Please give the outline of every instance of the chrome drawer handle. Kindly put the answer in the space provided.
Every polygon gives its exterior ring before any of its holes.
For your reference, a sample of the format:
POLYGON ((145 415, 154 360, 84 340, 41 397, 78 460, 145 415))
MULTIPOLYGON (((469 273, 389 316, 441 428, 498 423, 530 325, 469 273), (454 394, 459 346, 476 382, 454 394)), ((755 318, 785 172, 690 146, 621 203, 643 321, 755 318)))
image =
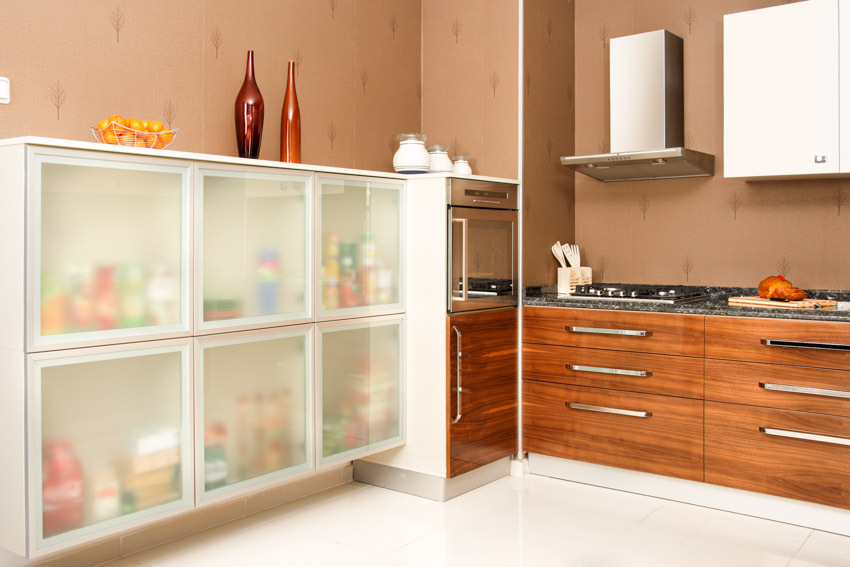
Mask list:
POLYGON ((799 439, 815 441, 824 443, 850 446, 850 439, 838 437, 787 430, 759 427, 759 431, 766 434, 775 436, 799 439))
POLYGON ((638 336, 645 337, 652 336, 652 330, 638 330, 616 329, 589 327, 585 327, 567 326, 566 329, 571 332, 580 333, 589 333, 613 335, 638 336))
POLYGON ((761 344, 768 346, 802 348, 838 351, 850 351, 850 345, 842 344, 837 344, 809 342, 770 339, 760 339, 761 344))
POLYGON ((820 396, 850 399, 850 392, 837 390, 832 390, 806 387, 789 385, 775 384, 759 382, 759 386, 765 390, 789 392, 807 394, 820 396))
POLYGON ((590 366, 566 364, 566 368, 570 370, 601 373, 619 375, 639 377, 652 377, 652 371, 632 370, 590 366))
POLYGON ((569 402, 565 402, 565 404, 568 408, 573 409, 590 411, 622 415, 645 418, 648 418, 652 416, 652 412, 627 410, 621 409, 575 403, 569 402))

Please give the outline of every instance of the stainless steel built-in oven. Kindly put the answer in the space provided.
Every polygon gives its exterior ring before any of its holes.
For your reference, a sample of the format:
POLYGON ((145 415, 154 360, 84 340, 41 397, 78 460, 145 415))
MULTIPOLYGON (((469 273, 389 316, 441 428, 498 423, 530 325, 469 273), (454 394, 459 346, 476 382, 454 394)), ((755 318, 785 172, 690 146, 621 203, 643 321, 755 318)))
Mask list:
POLYGON ((447 185, 448 197, 448 313, 513 306, 518 305, 518 187, 512 184, 450 178, 447 185))

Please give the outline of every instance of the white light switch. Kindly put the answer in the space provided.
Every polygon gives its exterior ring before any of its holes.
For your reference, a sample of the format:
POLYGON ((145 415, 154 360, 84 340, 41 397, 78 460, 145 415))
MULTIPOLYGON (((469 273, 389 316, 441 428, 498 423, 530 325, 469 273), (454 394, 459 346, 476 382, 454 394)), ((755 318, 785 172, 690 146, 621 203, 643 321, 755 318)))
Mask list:
POLYGON ((0 77, 0 103, 5 104, 10 104, 10 82, 8 78, 4 77, 0 77))

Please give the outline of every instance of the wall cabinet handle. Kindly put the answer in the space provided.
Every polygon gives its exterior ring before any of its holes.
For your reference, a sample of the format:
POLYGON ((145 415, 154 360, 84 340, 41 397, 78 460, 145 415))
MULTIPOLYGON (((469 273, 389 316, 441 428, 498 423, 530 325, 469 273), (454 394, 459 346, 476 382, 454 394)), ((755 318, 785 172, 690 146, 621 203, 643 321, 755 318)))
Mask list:
POLYGON ((850 446, 850 439, 839 437, 817 434, 788 430, 771 428, 759 427, 760 432, 768 435, 814 441, 831 444, 850 446))
POLYGON ((457 335, 456 343, 457 347, 456 360, 456 380, 457 384, 456 393, 456 400, 457 408, 455 417, 450 421, 454 424, 458 423, 462 417, 461 410, 461 396, 462 392, 461 375, 462 342, 462 334, 458 328, 459 327, 453 325, 452 328, 457 335))
POLYGON ((609 374, 629 376, 640 377, 652 377, 652 371, 635 370, 628 370, 622 369, 601 367, 578 365, 566 364, 566 368, 570 370, 577 371, 591 372, 609 374))
POLYGON ((765 390, 778 391, 806 394, 828 397, 850 399, 850 392, 846 391, 824 389, 807 387, 759 382, 759 386, 765 390))
POLYGON ((761 339, 761 344, 768 346, 782 347, 801 348, 837 351, 845 351, 850 352, 850 345, 844 344, 837 344, 810 342, 768 339, 761 339))
POLYGON ((582 404, 579 403, 565 402, 565 404, 568 408, 573 409, 623 415, 635 417, 648 418, 652 416, 652 412, 628 410, 598 406, 582 404))
POLYGON ((589 327, 566 326, 566 331, 577 333, 590 333, 612 335, 638 336, 645 337, 652 336, 652 330, 638 330, 616 329, 589 327))

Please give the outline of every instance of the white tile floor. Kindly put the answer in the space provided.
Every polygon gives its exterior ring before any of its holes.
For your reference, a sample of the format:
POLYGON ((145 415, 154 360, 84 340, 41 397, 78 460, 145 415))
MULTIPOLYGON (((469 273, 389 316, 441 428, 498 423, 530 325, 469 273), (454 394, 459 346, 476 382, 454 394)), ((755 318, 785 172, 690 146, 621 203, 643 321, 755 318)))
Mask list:
POLYGON ((110 562, 107 567, 237 566, 242 567, 282 565, 366 567, 463 565, 469 566, 673 567, 850 567, 850 538, 795 526, 648 497, 531 475, 524 477, 507 477, 442 504, 429 500, 358 483, 350 483, 220 527, 110 562))

